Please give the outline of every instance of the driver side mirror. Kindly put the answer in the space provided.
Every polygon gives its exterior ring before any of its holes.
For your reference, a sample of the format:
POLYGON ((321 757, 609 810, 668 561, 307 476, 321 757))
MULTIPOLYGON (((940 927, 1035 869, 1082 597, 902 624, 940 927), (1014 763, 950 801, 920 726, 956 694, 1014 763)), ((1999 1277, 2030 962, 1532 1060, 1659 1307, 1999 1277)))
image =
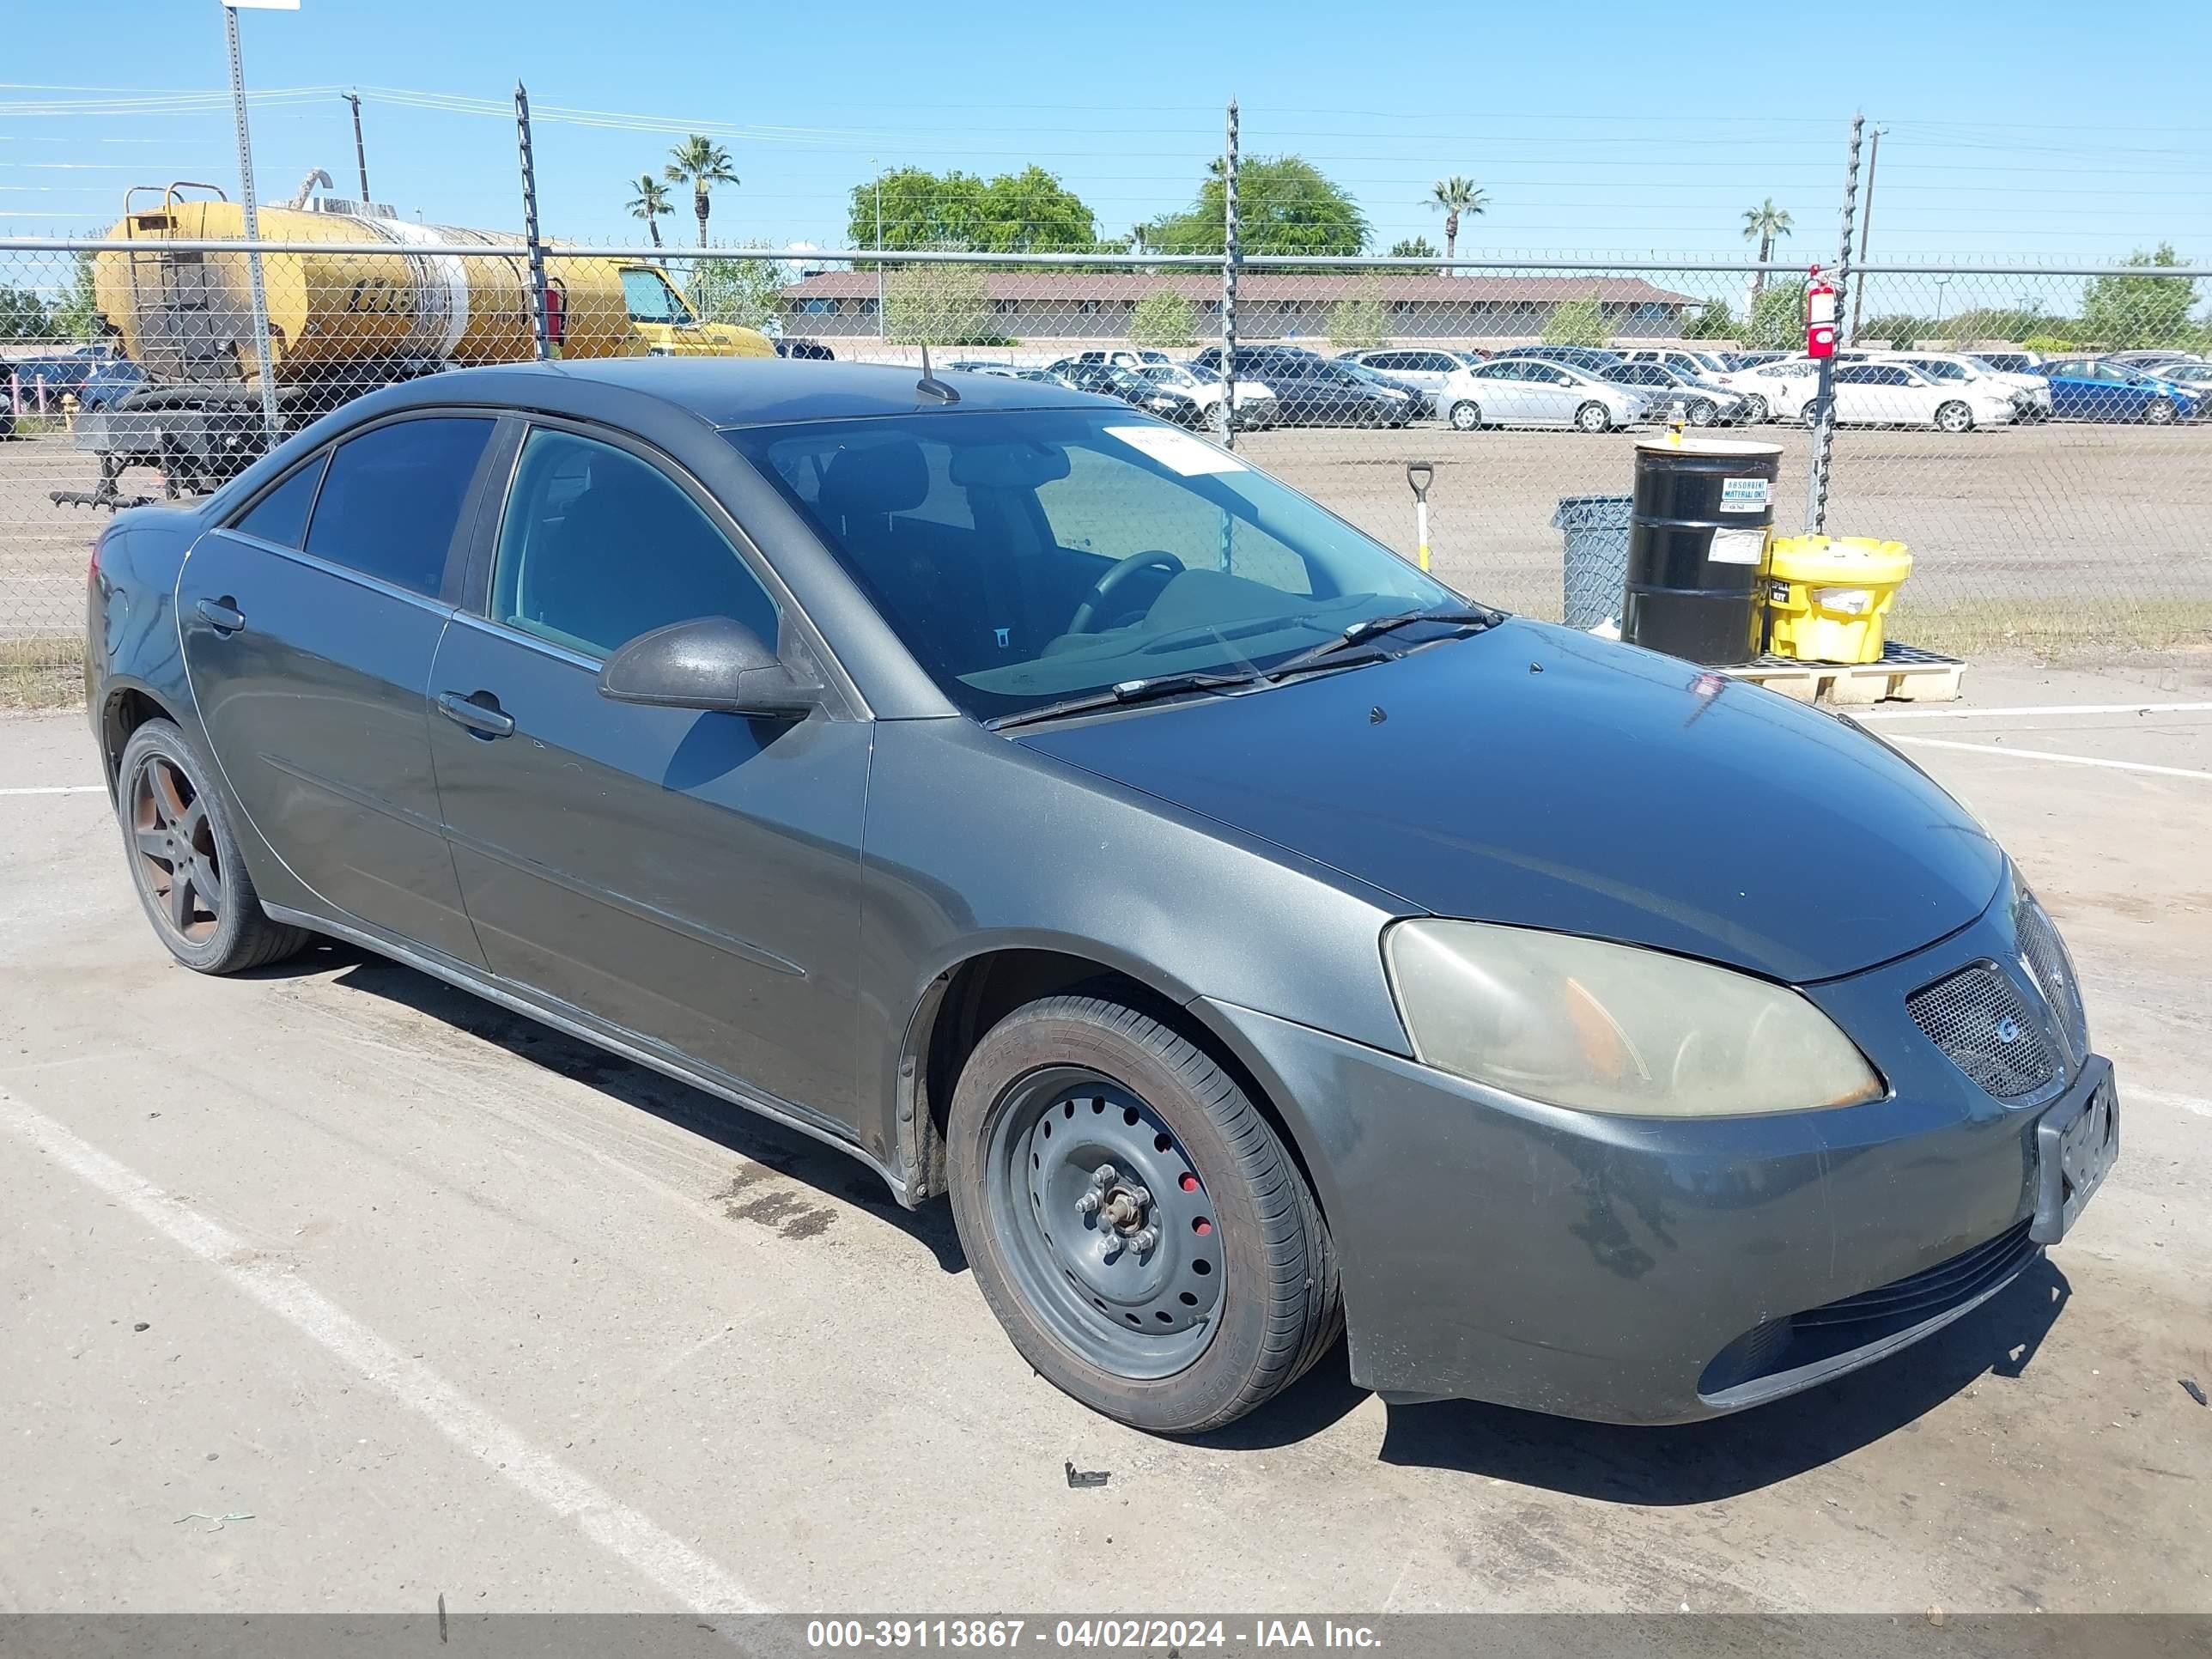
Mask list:
POLYGON ((702 617, 674 623, 637 636, 616 652, 603 665, 597 685, 600 696, 617 702, 727 713, 758 718, 799 720, 823 704, 823 688, 810 678, 796 673, 748 628, 726 617, 702 617))

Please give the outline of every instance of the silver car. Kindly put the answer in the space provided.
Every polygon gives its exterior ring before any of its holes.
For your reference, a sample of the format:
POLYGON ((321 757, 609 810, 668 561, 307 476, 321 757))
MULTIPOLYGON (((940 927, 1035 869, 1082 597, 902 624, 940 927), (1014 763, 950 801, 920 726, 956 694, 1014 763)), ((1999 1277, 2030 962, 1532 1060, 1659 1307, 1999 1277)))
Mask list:
POLYGON ((1463 432, 1486 426, 1568 427, 1593 434, 1650 419, 1648 398, 1634 388, 1614 385, 1569 365, 1528 357, 1493 359, 1451 374, 1437 396, 1437 407, 1450 426, 1463 432))
POLYGON ((1337 361, 1358 364, 1386 375, 1393 380, 1419 388, 1434 404, 1452 374, 1485 362, 1484 355, 1474 350, 1435 347, 1399 347, 1363 349, 1340 353, 1337 361))

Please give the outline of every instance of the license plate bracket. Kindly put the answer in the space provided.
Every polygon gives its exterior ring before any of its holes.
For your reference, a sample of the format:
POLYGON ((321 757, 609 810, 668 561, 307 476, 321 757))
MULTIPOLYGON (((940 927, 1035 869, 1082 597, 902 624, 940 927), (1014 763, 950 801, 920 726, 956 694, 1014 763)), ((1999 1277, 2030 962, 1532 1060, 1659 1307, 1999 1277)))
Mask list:
POLYGON ((2036 1127, 2038 1198, 2029 1237, 2036 1243, 2054 1244, 2065 1236, 2116 1162, 2119 1147, 2119 1103, 2112 1074, 2108 1070, 2092 1089, 2047 1113, 2036 1127))

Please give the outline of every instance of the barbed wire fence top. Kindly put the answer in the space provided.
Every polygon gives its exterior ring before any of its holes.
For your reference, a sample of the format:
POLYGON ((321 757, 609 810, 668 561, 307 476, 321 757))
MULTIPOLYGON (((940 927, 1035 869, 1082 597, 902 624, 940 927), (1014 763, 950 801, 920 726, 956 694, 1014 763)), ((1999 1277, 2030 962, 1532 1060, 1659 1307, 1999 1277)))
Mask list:
MULTIPOLYGON (((69 497, 192 499, 266 447, 258 355, 268 339, 277 430, 295 430, 373 386, 445 369, 535 358, 828 356, 1072 383, 1212 434, 1410 557, 1417 552, 1408 462, 1430 464, 1429 539, 1435 573, 1468 594, 1547 618, 1563 614, 1562 503, 1626 494, 1635 445, 1675 421, 1783 448, 1776 525, 1905 541, 1917 562, 1890 635, 1957 653, 2161 651, 2212 643, 2212 282, 2171 246, 1981 259, 1868 259, 1834 230, 1844 172, 1840 133, 1807 137, 1778 171, 1826 173, 1791 216, 1768 202, 1747 213, 1742 255, 1502 254, 1471 247, 1485 188, 1455 174, 1432 181, 1431 234, 1384 245, 1352 191, 1310 156, 1229 157, 1218 131, 1188 207, 1102 236, 1097 215, 1039 167, 993 179, 875 167, 854 185, 823 246, 683 246, 718 185, 712 136, 679 177, 633 180, 637 236, 575 239, 541 216, 539 231, 449 228, 313 192, 261 212, 259 243, 246 245, 237 206, 206 189, 142 194, 100 234, 0 238, 0 672, 11 702, 65 696, 79 670, 86 561, 106 512, 69 497), (1844 263, 1840 354, 1826 398, 1803 356, 1805 266, 1844 263), (1831 446, 1824 498, 1810 488, 1821 437, 1831 446), (265 322, 250 297, 258 264, 265 322)), ((1863 239, 1866 182, 1881 204, 1929 187, 1895 137, 1850 198, 1863 239)), ((1360 135, 1363 162, 1389 149, 1381 131, 1360 135)))

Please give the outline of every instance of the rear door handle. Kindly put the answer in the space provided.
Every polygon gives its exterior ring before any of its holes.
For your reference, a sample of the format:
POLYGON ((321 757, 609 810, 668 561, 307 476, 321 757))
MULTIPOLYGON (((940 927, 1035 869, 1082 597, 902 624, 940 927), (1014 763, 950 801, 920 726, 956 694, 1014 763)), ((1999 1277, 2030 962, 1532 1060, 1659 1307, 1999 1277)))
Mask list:
POLYGON ((200 615, 220 633, 227 635, 240 631, 245 628, 246 618, 228 595, 220 599, 202 599, 197 601, 196 609, 200 615))
POLYGON ((516 720, 499 708, 496 699, 490 692, 480 690, 468 696, 449 691, 440 695, 436 700, 438 708, 446 717, 479 737, 489 739, 511 735, 516 729, 516 720))

